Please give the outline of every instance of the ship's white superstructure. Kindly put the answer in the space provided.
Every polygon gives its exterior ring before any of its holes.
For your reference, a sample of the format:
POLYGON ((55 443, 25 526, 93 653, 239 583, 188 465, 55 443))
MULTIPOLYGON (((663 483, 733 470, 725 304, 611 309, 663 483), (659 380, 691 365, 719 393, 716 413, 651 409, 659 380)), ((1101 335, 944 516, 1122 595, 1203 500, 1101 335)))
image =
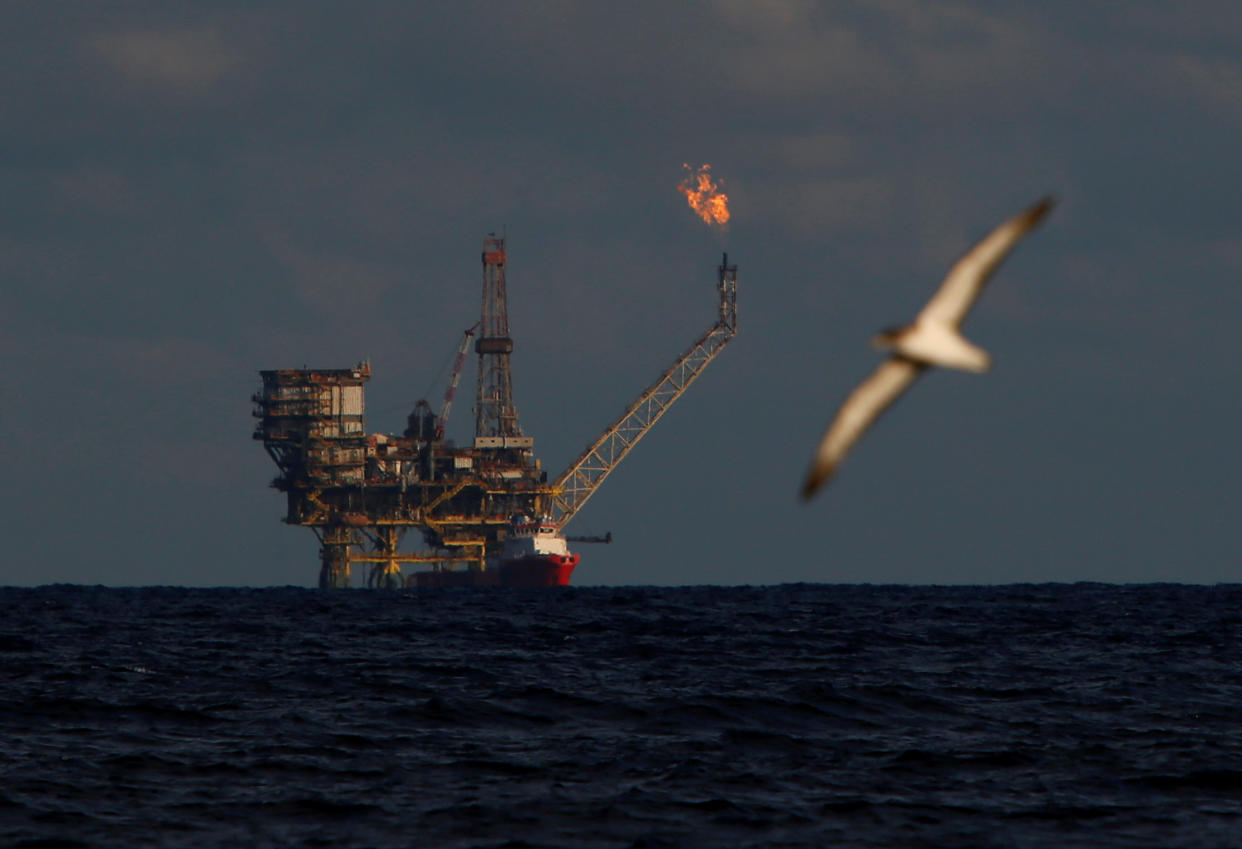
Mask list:
POLYGON ((556 526, 546 517, 536 520, 528 516, 523 515, 514 517, 509 534, 504 540, 501 555, 502 560, 512 560, 528 557, 540 557, 550 555, 562 557, 570 556, 566 539, 560 535, 556 526))

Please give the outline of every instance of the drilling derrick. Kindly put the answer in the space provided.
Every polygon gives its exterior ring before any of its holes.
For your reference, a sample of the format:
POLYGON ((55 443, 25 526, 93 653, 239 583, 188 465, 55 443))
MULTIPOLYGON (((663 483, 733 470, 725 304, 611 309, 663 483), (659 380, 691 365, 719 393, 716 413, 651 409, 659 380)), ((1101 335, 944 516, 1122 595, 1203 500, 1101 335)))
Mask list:
POLYGON ((478 360, 474 451, 482 477, 491 481, 487 489, 486 508, 495 515, 506 518, 517 514, 539 515, 549 491, 533 452, 533 438, 523 435, 513 399, 510 358, 514 345, 509 333, 507 310, 505 239, 492 236, 485 238, 482 255, 483 279, 480 337, 475 344, 478 360))
MULTIPOLYGON (((505 272, 506 257, 503 238, 491 236, 484 240, 481 334, 475 345, 479 358, 475 439, 522 437, 512 396, 510 357, 514 347, 509 334, 505 272)), ((486 447, 500 447, 489 442, 486 447)))

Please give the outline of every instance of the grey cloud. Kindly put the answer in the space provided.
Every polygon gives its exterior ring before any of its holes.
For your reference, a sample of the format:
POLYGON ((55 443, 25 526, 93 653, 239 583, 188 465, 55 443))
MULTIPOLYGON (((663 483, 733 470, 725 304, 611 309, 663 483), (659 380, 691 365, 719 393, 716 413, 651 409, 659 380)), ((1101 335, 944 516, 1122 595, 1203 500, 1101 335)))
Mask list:
POLYGON ((92 42, 93 48, 104 60, 129 81, 139 84, 192 90, 208 88, 242 65, 241 56, 223 40, 219 32, 213 28, 184 30, 135 30, 97 35, 92 42))
MULTIPOLYGON (((66 17, 51 4, 22 4, 0 36, 8 99, 0 120, 7 155, 0 163, 0 316, 6 357, 30 365, 3 375, 22 412, 0 420, 6 444, 25 447, 0 514, 20 516, 35 540, 59 532, 65 481, 88 471, 140 509, 185 510, 149 529, 146 550, 192 552, 161 581, 263 583, 270 573, 243 552, 312 552, 312 541, 281 525, 267 457, 250 439, 249 400, 260 367, 347 365, 370 354, 369 428, 393 429, 477 315, 479 238, 507 230, 518 406, 548 468, 568 459, 666 366, 713 315, 714 268, 724 250, 741 266, 741 335, 610 480, 581 521, 668 553, 654 560, 620 544, 585 553, 581 582, 1010 579, 1054 574, 1111 579, 1131 574, 1114 546, 1173 564, 1178 541, 1127 526, 1127 516, 1167 512, 1225 563, 1240 553, 1238 539, 1195 524, 1194 508, 1235 498, 1207 481, 1178 508, 1164 494, 1184 482, 1160 468, 1143 488, 1114 486, 1165 432, 1142 426, 1201 389, 1215 412, 1196 420, 1189 469, 1219 462, 1238 423, 1219 400, 1235 375, 1241 231, 1238 103, 1242 29, 1236 4, 1128 3, 1126 16, 1077 2, 807 2, 334 4, 170 3, 80 4, 66 17), (1003 217, 1050 190, 1063 202, 1002 269, 969 329, 998 358, 997 374, 920 396, 887 423, 823 511, 793 511, 793 488, 831 407, 874 361, 867 334, 921 304, 959 251, 1003 217), (734 204, 730 232, 717 235, 695 218, 675 190, 683 162, 711 162, 734 204), (935 520, 915 518, 915 543, 886 534, 874 518, 893 508, 890 480, 910 480, 902 505, 936 505, 935 520), (967 446, 982 474, 936 466, 923 443, 953 449, 955 426, 981 431, 967 446), (950 571, 908 566, 920 542, 959 553, 950 571), (204 529, 212 563, 186 540, 202 516, 233 530, 226 541, 204 529), (919 488, 959 471, 960 499, 919 488), (958 541, 978 509, 990 522, 963 553, 958 541), (1038 513, 1004 508, 1027 490, 1040 493, 1038 513), (141 442, 117 457, 99 446, 141 442), (190 469, 198 445, 212 469, 190 469)), ((104 503, 66 546, 59 579, 127 583, 157 570, 112 559, 102 573, 91 558, 123 519, 104 503)), ((315 579, 312 562, 272 580, 315 579)), ((39 582, 46 573, 8 572, 0 581, 39 582)), ((42 556, 18 539, 12 562, 42 556)), ((1171 577, 1218 574, 1210 564, 1171 577)))
POLYGON ((1170 61, 1177 81, 1175 88, 1200 99, 1210 107, 1221 110, 1224 116, 1236 120, 1242 117, 1242 62, 1233 59, 1184 55, 1174 56, 1170 61))

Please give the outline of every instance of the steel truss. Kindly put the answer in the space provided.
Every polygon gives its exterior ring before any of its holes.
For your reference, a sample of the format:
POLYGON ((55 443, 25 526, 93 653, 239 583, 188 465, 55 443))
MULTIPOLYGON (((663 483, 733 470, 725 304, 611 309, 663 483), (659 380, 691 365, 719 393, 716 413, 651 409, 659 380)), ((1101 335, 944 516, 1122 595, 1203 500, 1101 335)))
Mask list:
POLYGON ((706 331, 611 425, 567 468, 553 484, 554 493, 551 497, 552 519, 562 528, 571 520, 611 472, 737 333, 736 265, 729 266, 726 253, 719 268, 719 320, 706 331))

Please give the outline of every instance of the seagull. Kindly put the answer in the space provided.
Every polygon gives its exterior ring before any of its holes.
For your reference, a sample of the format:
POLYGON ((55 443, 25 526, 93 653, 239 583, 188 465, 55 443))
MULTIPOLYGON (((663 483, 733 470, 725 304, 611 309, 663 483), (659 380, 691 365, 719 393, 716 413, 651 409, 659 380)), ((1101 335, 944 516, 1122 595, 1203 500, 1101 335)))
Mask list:
POLYGON ((931 365, 980 373, 990 369, 989 353, 967 341, 958 330, 961 322, 983 290, 989 278, 1018 240, 1039 224, 1053 206, 1053 198, 1045 198, 1003 223, 954 264, 939 289, 909 326, 885 328, 872 340, 875 346, 893 353, 848 396, 823 436, 801 490, 802 497, 808 500, 831 479, 844 457, 872 423, 931 365))

